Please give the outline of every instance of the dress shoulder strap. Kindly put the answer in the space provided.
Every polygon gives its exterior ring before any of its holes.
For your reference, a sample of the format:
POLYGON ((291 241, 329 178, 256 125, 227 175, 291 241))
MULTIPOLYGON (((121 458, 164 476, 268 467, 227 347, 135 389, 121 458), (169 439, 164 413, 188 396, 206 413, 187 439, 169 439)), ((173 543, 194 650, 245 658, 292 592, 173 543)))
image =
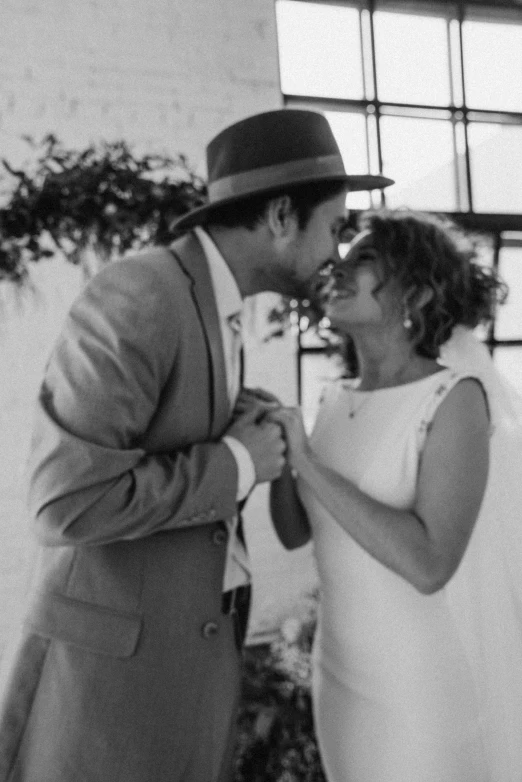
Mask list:
POLYGON ((439 382, 435 383, 426 398, 423 413, 418 428, 418 433, 419 449, 422 450, 436 413, 440 405, 451 391, 460 381, 468 378, 476 380, 482 387, 487 400, 486 391, 479 377, 475 374, 471 372, 460 372, 449 368, 442 371, 436 376, 439 382))

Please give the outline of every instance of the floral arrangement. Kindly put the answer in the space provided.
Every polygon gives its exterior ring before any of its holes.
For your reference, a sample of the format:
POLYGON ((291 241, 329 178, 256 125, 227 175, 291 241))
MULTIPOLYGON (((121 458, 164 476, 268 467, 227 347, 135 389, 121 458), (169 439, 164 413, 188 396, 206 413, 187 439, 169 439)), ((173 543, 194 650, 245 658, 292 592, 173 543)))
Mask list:
POLYGON ((304 606, 305 616, 288 618, 281 628, 280 637, 269 645, 247 647, 244 654, 243 696, 238 726, 239 739, 236 760, 235 782, 327 782, 321 763, 313 726, 310 687, 311 670, 310 655, 315 625, 315 596, 311 596, 310 606, 304 606))
POLYGON ((0 210, 0 277, 16 280, 24 279, 29 263, 60 253, 71 263, 83 263, 88 249, 103 263, 129 250, 138 249, 145 245, 166 243, 173 238, 168 228, 173 219, 205 201, 206 185, 191 169, 183 154, 175 158, 157 154, 136 155, 125 141, 95 143, 82 150, 68 149, 51 133, 38 144, 26 137, 33 158, 22 168, 13 168, 6 159, 1 162, 0 175, 4 202, 0 210))

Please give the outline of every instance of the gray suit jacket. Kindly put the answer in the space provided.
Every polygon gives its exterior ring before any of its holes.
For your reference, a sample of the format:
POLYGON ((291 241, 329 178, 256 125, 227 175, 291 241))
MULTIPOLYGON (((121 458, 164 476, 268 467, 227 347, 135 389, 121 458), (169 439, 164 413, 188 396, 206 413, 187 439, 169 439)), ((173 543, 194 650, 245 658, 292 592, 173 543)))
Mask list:
POLYGON ((228 404, 224 363, 217 313, 206 261, 197 239, 191 234, 172 245, 172 252, 159 248, 110 265, 91 281, 74 305, 48 364, 38 403, 30 464, 29 504, 35 531, 43 546, 24 628, 4 675, 0 724, 0 780, 96 780, 100 782, 177 779, 193 748, 197 705, 204 702, 205 672, 215 664, 216 647, 208 623, 221 624, 220 605, 227 535, 223 522, 236 512, 237 468, 231 452, 219 439, 228 422, 228 404))

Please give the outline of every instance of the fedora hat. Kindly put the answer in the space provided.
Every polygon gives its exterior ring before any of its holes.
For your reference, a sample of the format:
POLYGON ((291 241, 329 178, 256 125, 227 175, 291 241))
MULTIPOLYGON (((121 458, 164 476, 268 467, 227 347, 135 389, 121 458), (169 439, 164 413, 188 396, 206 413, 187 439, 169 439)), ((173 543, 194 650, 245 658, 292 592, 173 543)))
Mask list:
POLYGON ((171 228, 177 231, 205 222, 216 208, 253 196, 295 185, 329 180, 345 182, 349 191, 379 189, 392 185, 394 180, 381 176, 362 174, 348 174, 345 170, 340 151, 326 117, 319 112, 297 109, 281 109, 250 116, 226 128, 211 140, 206 149, 208 184, 208 201, 173 221, 171 228))

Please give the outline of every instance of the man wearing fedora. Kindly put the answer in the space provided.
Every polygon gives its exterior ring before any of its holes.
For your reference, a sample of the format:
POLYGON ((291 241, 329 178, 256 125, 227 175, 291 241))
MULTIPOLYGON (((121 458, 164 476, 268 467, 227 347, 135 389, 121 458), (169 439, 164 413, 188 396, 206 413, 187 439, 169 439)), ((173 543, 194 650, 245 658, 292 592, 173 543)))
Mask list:
POLYGON ((243 297, 269 290, 302 297, 314 272, 336 251, 336 229, 343 216, 346 190, 382 188, 391 182, 381 177, 348 175, 327 121, 316 112, 282 109, 250 117, 223 130, 207 147, 209 203, 183 216, 175 226, 185 233, 168 248, 157 248, 107 266, 87 286, 72 307, 47 367, 38 401, 29 470, 29 506, 42 551, 22 631, 5 662, 0 715, 0 782, 224 782, 230 780, 240 676, 240 650, 248 606, 249 566, 237 508, 255 484, 278 477, 285 461, 280 429, 262 418, 263 400, 252 393, 250 409, 240 417, 231 415, 240 385, 238 319, 243 297))

